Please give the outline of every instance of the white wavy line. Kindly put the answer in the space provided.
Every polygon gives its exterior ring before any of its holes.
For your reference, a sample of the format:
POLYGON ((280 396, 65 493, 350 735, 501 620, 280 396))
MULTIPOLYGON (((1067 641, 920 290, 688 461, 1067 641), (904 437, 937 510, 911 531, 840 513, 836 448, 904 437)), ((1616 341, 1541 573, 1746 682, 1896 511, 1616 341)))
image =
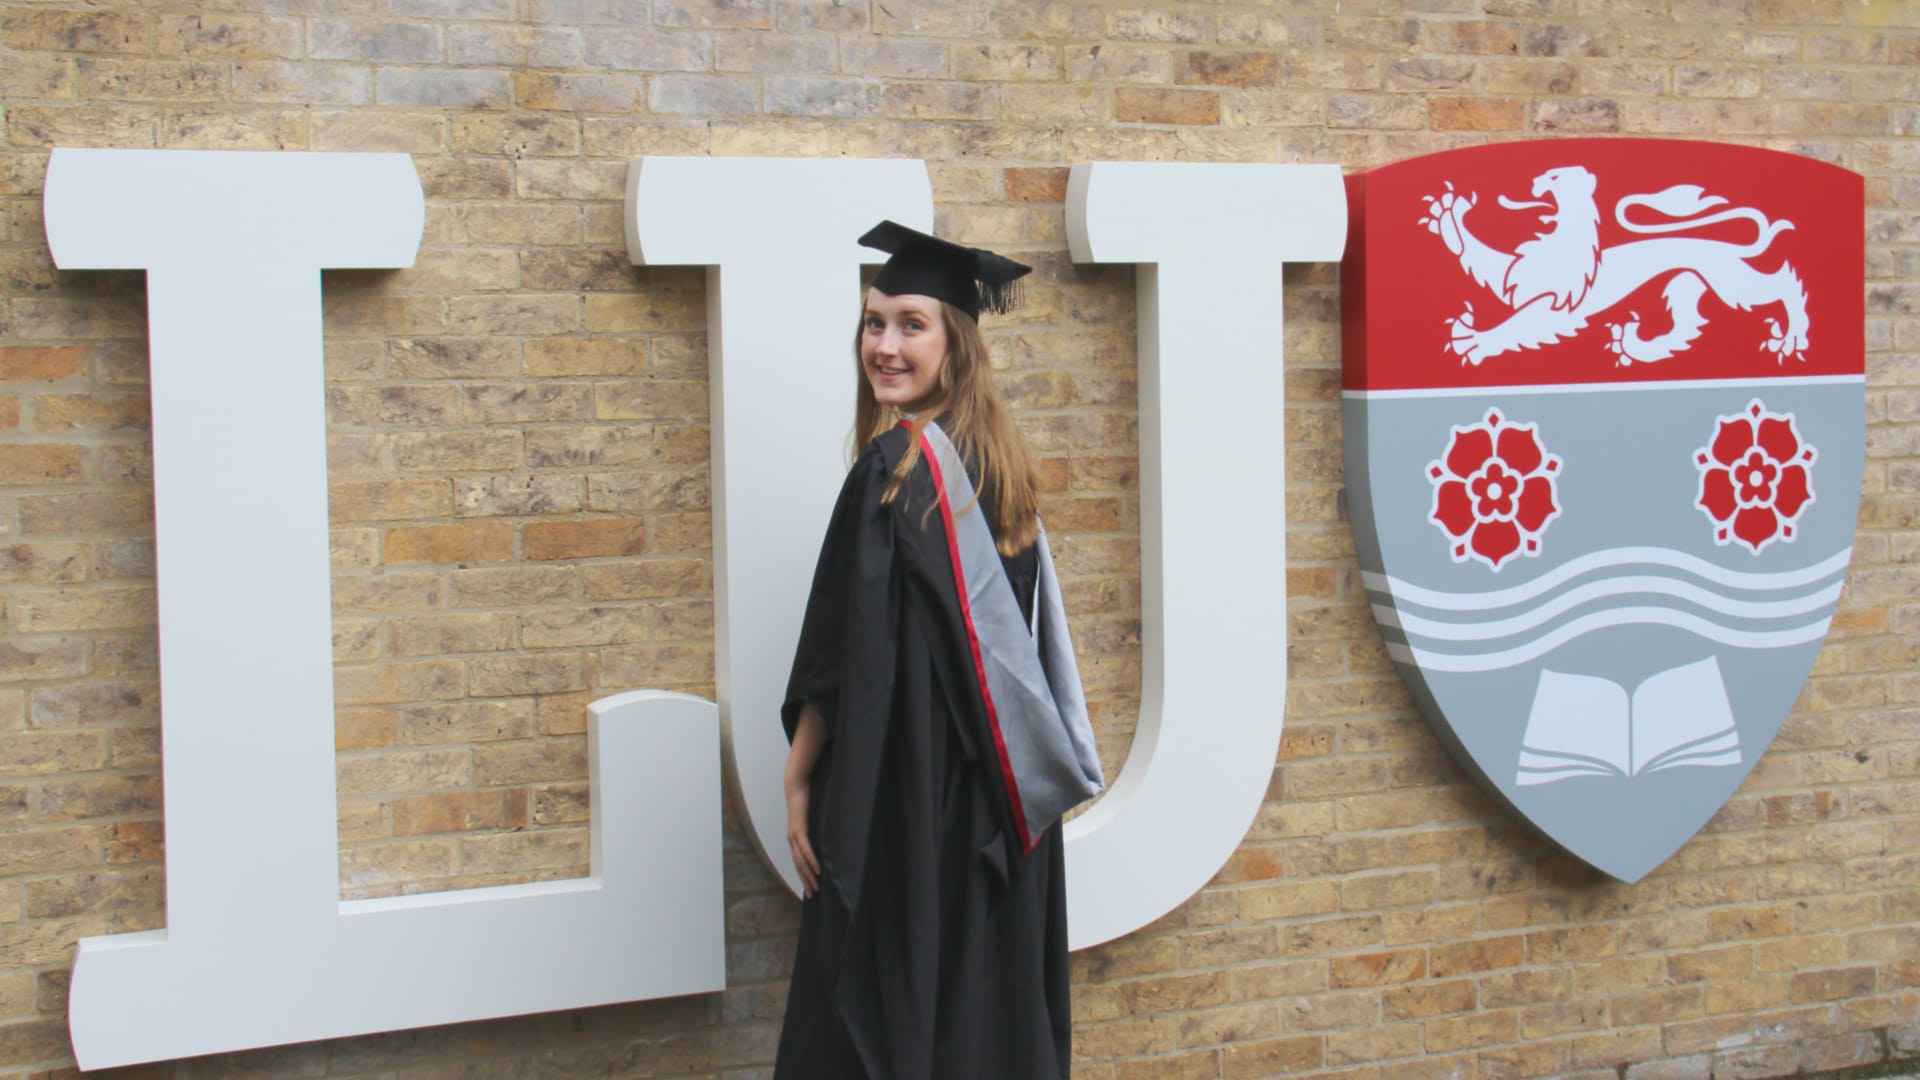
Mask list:
POLYGON ((1642 773, 1682 767, 1706 767, 1736 765, 1741 763, 1743 759, 1740 749, 1736 748, 1724 751, 1679 754, 1660 758, 1644 767, 1642 773))
POLYGON ((1523 743, 1518 759, 1519 768, 1526 769, 1586 768, 1618 771, 1616 767, 1602 759, 1570 751, 1538 750, 1523 743))
MULTIPOLYGON (((1535 786, 1558 782, 1562 780, 1589 776, 1626 778, 1618 770, 1583 767, 1570 767, 1543 769, 1521 766, 1517 771, 1515 786, 1535 786)), ((1705 758, 1678 760, 1634 774, 1634 778, 1643 775, 1648 771, 1660 771, 1671 768, 1688 767, 1721 767, 1742 764, 1742 759, 1738 750, 1728 754, 1705 758)))
POLYGON ((1850 546, 1814 565, 1797 570, 1763 573, 1730 570, 1675 549, 1652 547, 1622 547, 1588 554, 1571 560, 1529 582, 1506 589, 1481 592, 1448 592, 1420 587, 1390 575, 1368 571, 1363 572, 1363 583, 1367 590, 1390 593, 1395 600, 1443 610, 1480 610, 1511 606, 1550 591, 1569 580, 1594 570, 1616 566, 1644 564, 1670 567, 1726 587, 1751 591, 1776 591, 1811 584, 1845 569, 1851 554, 1850 546))
POLYGON ((1660 594, 1684 600, 1723 616, 1756 619, 1801 615, 1836 604, 1845 583, 1837 583, 1801 597, 1771 601, 1747 601, 1728 598, 1689 583, 1657 576, 1633 576, 1592 582, 1551 598, 1540 606, 1510 617, 1486 622, 1453 622, 1406 614, 1383 604, 1372 605, 1376 619, 1384 626, 1397 626, 1411 635, 1454 641, 1484 640, 1508 636, 1530 630, 1584 604, 1604 597, 1640 593, 1660 594))
POLYGON ((1831 618, 1777 631, 1744 631, 1727 628, 1685 612, 1643 607, 1600 612, 1571 621, 1532 641, 1505 650, 1479 654, 1438 653, 1399 643, 1387 643, 1390 657, 1404 663, 1414 663, 1425 672, 1446 673, 1485 672, 1513 667, 1537 658, 1574 639, 1610 627, 1632 625, 1660 625, 1685 630, 1718 644, 1759 649, 1788 647, 1820 640, 1826 634, 1831 618))
POLYGON ((1556 782, 1565 779, 1587 776, 1605 777, 1612 776, 1618 777, 1624 775, 1612 769, 1583 768, 1566 768, 1547 771, 1521 768, 1516 777, 1516 786, 1532 786, 1556 782))

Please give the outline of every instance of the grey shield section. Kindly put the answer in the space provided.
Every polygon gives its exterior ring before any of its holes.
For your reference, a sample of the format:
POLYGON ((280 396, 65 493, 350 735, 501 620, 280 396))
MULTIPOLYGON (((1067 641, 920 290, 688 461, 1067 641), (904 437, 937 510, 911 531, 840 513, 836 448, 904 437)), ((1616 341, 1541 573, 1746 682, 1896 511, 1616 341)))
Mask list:
POLYGON ((1570 852, 1619 880, 1636 881, 1671 855, 1723 805, 1779 730, 1816 658, 1842 583, 1858 510, 1864 455, 1863 381, 1677 384, 1645 389, 1348 396, 1345 441, 1352 522, 1370 600, 1401 675, 1455 757, 1495 798, 1570 852), (1434 496, 1427 465, 1445 455, 1451 430, 1485 420, 1491 409, 1513 423, 1537 424, 1540 443, 1563 461, 1557 483, 1560 515, 1546 526, 1539 555, 1512 558, 1497 571, 1478 561, 1455 562, 1447 535, 1430 519, 1434 496), (1803 443, 1818 451, 1811 469, 1814 500, 1800 515, 1793 540, 1770 543, 1757 555, 1744 544, 1716 545, 1712 521, 1698 507, 1697 450, 1711 445, 1721 417, 1740 413, 1757 398, 1773 413, 1791 413, 1803 443))

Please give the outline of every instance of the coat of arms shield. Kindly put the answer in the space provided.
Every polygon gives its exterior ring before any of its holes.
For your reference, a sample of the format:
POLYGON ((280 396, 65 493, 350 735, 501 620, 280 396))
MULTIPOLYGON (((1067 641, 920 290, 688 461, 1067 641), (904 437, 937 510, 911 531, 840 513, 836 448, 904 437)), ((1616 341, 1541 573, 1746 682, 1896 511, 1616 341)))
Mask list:
POLYGON ((1865 464, 1863 180, 1847 170, 1795 155, 1733 145, 1647 140, 1555 140, 1450 150, 1349 177, 1352 231, 1343 268, 1345 449, 1351 515, 1367 594, 1395 665, 1445 744, 1489 793, 1568 851, 1619 880, 1637 881, 1680 847, 1731 795, 1781 727, 1817 656, 1845 581, 1865 464))

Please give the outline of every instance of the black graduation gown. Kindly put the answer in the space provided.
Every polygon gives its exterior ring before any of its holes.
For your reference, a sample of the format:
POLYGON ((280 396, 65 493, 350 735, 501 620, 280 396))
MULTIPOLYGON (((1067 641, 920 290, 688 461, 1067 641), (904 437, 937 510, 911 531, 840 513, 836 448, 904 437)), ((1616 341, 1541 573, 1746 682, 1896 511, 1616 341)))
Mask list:
MULTIPOLYGON (((805 904, 775 1074, 777 1080, 1061 1080, 1068 1078, 1071 1028, 1062 845, 1058 822, 1046 830, 1030 854, 1020 855, 992 750, 940 516, 929 470, 922 460, 892 505, 880 503, 888 478, 908 446, 909 431, 898 427, 868 444, 846 478, 819 560, 782 716, 790 739, 803 702, 814 702, 831 734, 811 781, 809 832, 823 871, 820 891, 805 904)), ((1032 548, 1003 563, 1028 619, 1038 564, 1032 548)))

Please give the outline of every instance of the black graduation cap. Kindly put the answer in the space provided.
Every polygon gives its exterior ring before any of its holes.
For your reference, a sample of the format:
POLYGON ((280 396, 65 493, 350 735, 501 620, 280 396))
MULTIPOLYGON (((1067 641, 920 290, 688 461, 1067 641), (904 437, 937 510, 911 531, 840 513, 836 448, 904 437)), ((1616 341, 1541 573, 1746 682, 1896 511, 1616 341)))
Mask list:
POLYGON ((885 219, 858 239, 859 244, 891 254, 872 286, 887 295, 924 295, 950 303, 977 319, 982 309, 1004 314, 1019 301, 1013 282, 1030 272, 1032 268, 989 251, 958 245, 885 219))

